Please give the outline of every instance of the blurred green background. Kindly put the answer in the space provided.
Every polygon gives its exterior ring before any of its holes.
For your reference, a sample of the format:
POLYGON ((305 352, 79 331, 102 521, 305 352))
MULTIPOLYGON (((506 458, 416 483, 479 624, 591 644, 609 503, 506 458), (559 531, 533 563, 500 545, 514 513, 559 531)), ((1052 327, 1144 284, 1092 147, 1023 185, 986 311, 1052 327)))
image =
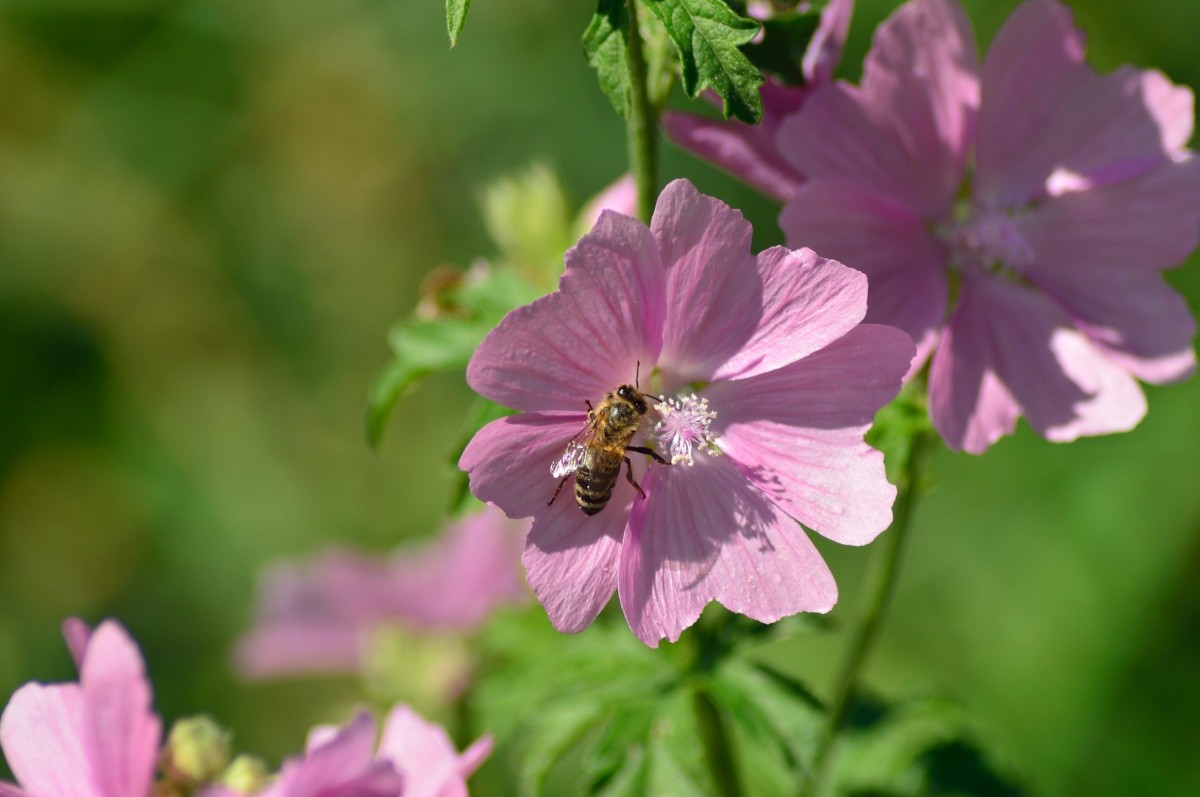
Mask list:
MULTIPOLYGON (((400 405, 378 454, 363 443, 362 419, 368 387, 387 360, 386 330, 414 306, 421 277, 441 262, 465 266, 489 249, 476 203, 483 184, 538 159, 549 163, 580 202, 625 170, 624 133, 583 60, 578 41, 594 7, 589 1, 477 0, 457 49, 448 50, 442 0, 8 0, 0 6, 0 694, 30 679, 63 680, 73 673, 56 628, 67 614, 120 617, 144 647, 160 711, 169 719, 206 711, 236 730, 236 747, 277 759, 299 748, 309 723, 342 719, 363 691, 351 678, 240 685, 227 669, 229 643, 247 623, 257 569, 274 557, 311 552, 335 540, 381 550, 438 531, 454 480, 449 460, 471 397, 458 375, 436 377, 400 405)), ((1200 428, 1200 380, 1149 391, 1150 415, 1134 433, 1060 446, 1022 431, 982 457, 939 455, 936 490, 922 503, 894 613, 868 677, 887 694, 946 692, 966 703, 1041 795, 1200 795, 1200 428)), ((1075 2, 1094 64, 1158 66, 1179 83, 1200 84, 1195 44, 1200 4, 1173 0, 1075 2)), ((712 169, 666 147, 663 179, 682 175, 748 212, 760 247, 778 242, 774 207, 712 169)), ((844 641, 838 635, 805 637, 775 654, 824 689, 844 641)), ((871 552, 823 545, 844 592, 834 619, 851 620, 871 552)), ((859 0, 844 71, 855 76, 874 27, 895 3, 859 0)), ((981 41, 988 40, 1015 3, 978 0, 967 4, 981 41)), ((1194 261, 1170 279, 1200 309, 1200 270, 1194 261)))

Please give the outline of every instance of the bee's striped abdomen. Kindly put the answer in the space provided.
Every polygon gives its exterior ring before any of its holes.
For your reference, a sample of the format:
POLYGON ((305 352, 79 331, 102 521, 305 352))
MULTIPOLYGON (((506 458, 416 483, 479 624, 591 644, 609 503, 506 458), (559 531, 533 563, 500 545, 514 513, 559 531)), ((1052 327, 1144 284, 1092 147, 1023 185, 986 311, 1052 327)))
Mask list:
POLYGON ((586 515, 594 515, 604 508, 612 496, 623 459, 624 458, 607 451, 590 452, 575 474, 575 496, 577 504, 586 515))

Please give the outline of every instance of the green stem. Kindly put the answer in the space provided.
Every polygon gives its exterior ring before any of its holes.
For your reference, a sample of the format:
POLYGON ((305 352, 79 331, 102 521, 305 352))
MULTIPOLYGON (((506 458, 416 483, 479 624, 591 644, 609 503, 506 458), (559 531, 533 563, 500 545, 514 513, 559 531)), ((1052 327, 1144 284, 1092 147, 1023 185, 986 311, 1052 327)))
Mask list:
POLYGON ((628 0, 628 30, 627 55, 630 83, 630 99, 627 128, 630 166, 637 192, 637 215, 644 223, 649 223, 657 196, 657 157, 658 123, 657 112, 650 100, 648 89, 648 72, 638 20, 636 0, 628 0))
POLYGON ((724 797, 741 797, 742 793, 734 746, 721 713, 704 687, 698 685, 693 692, 693 705, 704 750, 704 756, 709 768, 715 793, 724 797))
POLYGON ((913 508, 919 493, 924 472, 933 448, 934 432, 923 428, 914 435, 902 472, 900 492, 894 507, 894 520, 884 539, 885 543, 874 577, 874 584, 860 624, 852 640, 839 673, 824 730, 818 741, 807 792, 808 797, 819 797, 824 791, 829 774, 830 754, 847 715, 864 663, 878 636, 894 591, 902 555, 908 536, 913 508))

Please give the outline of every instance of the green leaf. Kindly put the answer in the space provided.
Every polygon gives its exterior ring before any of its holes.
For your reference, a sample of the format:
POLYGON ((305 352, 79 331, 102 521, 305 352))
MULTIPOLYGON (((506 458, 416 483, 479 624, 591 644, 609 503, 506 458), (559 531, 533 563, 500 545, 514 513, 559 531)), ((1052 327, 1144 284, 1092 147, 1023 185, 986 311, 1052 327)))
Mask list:
POLYGON ((734 117, 748 123, 756 123, 762 116, 762 104, 758 89, 764 80, 761 74, 739 47, 750 42, 761 27, 755 20, 737 15, 723 0, 641 0, 660 21, 678 50, 682 65, 683 86, 690 96, 695 97, 705 88, 712 88, 722 99, 725 118, 734 117))
POLYGON ((465 23, 471 0, 446 0, 447 26, 451 47, 455 46, 465 23))
POLYGON ((803 58, 810 42, 818 27, 821 15, 815 11, 801 14, 791 13, 776 15, 762 22, 764 36, 761 41, 746 45, 743 50, 751 61, 764 72, 769 72, 788 85, 801 85, 806 82, 802 67, 803 58))
POLYGON ((464 368, 485 335, 513 308, 537 299, 537 292, 509 270, 480 265, 468 273, 451 277, 434 298, 433 318, 424 318, 417 314, 393 328, 389 335, 389 343, 395 357, 377 380, 370 394, 365 422, 367 438, 373 447, 379 444, 391 409, 421 378, 435 371, 451 368, 464 368))
POLYGON ((621 117, 626 118, 628 114, 630 85, 626 53, 626 41, 628 34, 627 6, 624 0, 599 0, 599 5, 583 36, 582 43, 588 64, 596 70, 601 88, 621 117))

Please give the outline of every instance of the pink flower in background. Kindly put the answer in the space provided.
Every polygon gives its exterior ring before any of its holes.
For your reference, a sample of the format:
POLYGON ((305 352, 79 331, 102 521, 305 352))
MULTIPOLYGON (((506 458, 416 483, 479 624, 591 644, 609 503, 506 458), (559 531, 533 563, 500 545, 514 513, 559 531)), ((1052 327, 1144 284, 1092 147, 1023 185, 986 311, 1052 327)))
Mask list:
POLYGON ((152 695, 139 648, 116 621, 105 621, 89 636, 83 624, 70 621, 63 629, 81 672, 78 683, 45 685, 31 682, 14 692, 0 719, 0 744, 21 789, 0 784, 0 795, 26 795, 30 797, 149 797, 161 741, 161 720, 151 711, 152 695))
POLYGON ((763 106, 763 117, 758 125, 749 125, 733 120, 721 120, 680 112, 666 112, 663 116, 664 130, 675 144, 701 158, 709 161, 771 197, 783 201, 789 199, 803 182, 805 175, 780 153, 776 140, 777 132, 782 121, 801 107, 813 90, 829 82, 840 59, 853 11, 853 0, 831 0, 821 12, 821 21, 803 59, 802 69, 807 84, 798 87, 786 86, 768 75, 760 90, 763 106))
POLYGON ((679 179, 662 191, 650 228, 633 219, 608 211, 568 254, 558 291, 510 313, 479 347, 467 370, 468 381, 480 394, 523 413, 494 421, 476 434, 459 460, 476 495, 516 517, 534 516, 523 558, 529 582, 558 630, 575 633, 588 626, 616 590, 633 633, 649 645, 677 638, 711 600, 766 623, 800 611, 827 611, 836 602, 836 584, 823 560, 796 521, 844 544, 866 544, 890 524, 894 488, 885 479, 882 456, 861 440, 876 411, 896 394, 914 353, 912 341, 897 329, 860 323, 866 309, 866 282, 861 274, 806 250, 774 248, 755 256, 750 253, 751 228, 740 214, 679 179), (587 408, 621 385, 634 385, 640 371, 641 389, 665 399, 651 406, 636 445, 654 445, 673 465, 650 463, 645 455, 631 453, 644 500, 621 473, 607 507, 590 517, 579 510, 569 482, 552 506, 546 506, 558 484, 550 469, 571 439, 587 424, 587 408))
MULTIPOLYGON (((310 732, 304 755, 286 761, 274 782, 258 793, 259 797, 463 797, 467 796, 466 780, 489 756, 493 745, 490 737, 482 737, 460 755, 442 727, 426 721, 406 706, 392 708, 376 748, 376 722, 368 711, 360 711, 342 728, 320 726, 310 732)), ((207 790, 204 797, 232 797, 236 792, 220 788, 207 790)))
POLYGON ((1184 147, 1192 132, 1193 94, 1157 72, 1123 68, 1102 77, 1085 64, 1083 40, 1065 7, 1050 0, 1026 0, 1003 26, 980 68, 971 28, 960 7, 950 0, 911 0, 878 29, 860 87, 839 83, 822 87, 780 128, 779 145, 794 167, 809 177, 781 214, 787 238, 864 271, 870 279, 869 321, 897 325, 918 340, 918 367, 932 351, 928 388, 930 416, 949 447, 979 454, 1012 430, 1021 414, 1043 436, 1056 442, 1133 428, 1147 407, 1137 379, 1160 384, 1185 378, 1194 370, 1194 321, 1181 297, 1166 285, 1159 272, 1181 262, 1196 247, 1200 228, 1200 164, 1184 147))
POLYGON ((263 576, 254 626, 238 643, 235 655, 238 670, 248 678, 266 678, 295 673, 358 671, 375 630, 390 623, 421 631, 469 630, 483 621, 496 606, 524 600, 528 596, 517 567, 528 523, 510 521, 495 507, 488 507, 452 524, 438 538, 416 549, 402 549, 385 559, 347 551, 329 551, 304 564, 276 564, 263 576))

